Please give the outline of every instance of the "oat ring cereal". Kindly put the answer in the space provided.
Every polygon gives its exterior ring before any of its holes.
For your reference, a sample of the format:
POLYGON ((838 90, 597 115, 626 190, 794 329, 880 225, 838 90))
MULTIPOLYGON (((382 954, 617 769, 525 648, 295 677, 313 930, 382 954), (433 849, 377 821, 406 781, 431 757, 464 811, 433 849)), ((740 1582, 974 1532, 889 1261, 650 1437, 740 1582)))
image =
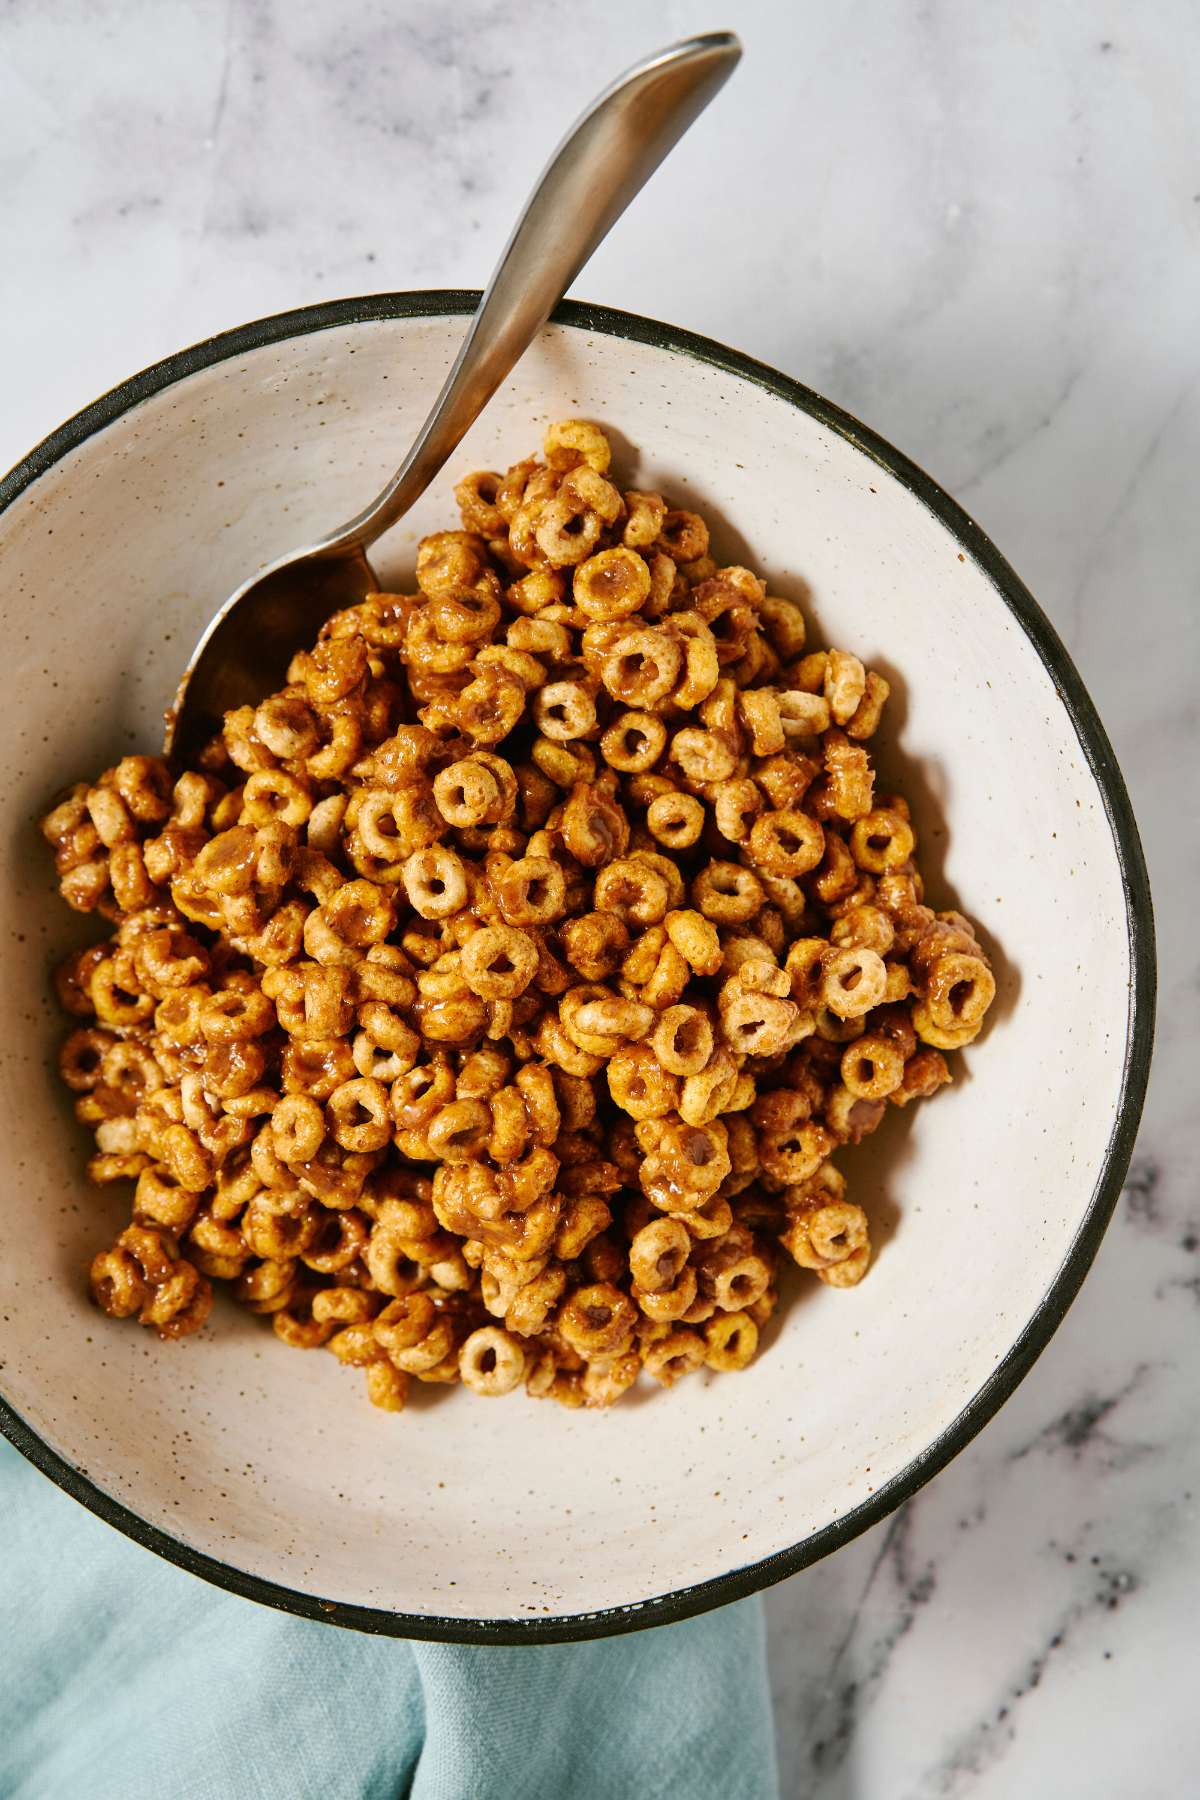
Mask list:
POLYGON ((375 595, 329 620, 316 644, 294 656, 282 691, 234 712, 189 770, 136 754, 64 795, 43 822, 65 900, 111 929, 58 970, 58 995, 72 1022, 59 1062, 78 1119, 95 1133, 90 1179, 126 1185, 131 1222, 91 1265, 91 1292, 102 1310, 175 1339, 204 1326, 218 1282, 288 1344, 360 1369, 375 1406, 400 1412, 411 1380, 604 1408, 646 1374, 667 1389, 697 1371, 736 1372, 753 1360, 789 1266, 835 1289, 857 1285, 871 1265, 870 1220, 848 1191, 839 1153, 951 1079, 947 1057, 976 1038, 996 987, 971 923, 925 905, 913 819, 902 795, 877 793, 868 743, 881 722, 889 684, 848 650, 807 650, 804 616, 748 568, 719 562, 705 520, 655 492, 620 486, 598 426, 566 419, 546 431, 541 457, 465 476, 456 490, 463 525, 420 542, 413 593, 375 595))

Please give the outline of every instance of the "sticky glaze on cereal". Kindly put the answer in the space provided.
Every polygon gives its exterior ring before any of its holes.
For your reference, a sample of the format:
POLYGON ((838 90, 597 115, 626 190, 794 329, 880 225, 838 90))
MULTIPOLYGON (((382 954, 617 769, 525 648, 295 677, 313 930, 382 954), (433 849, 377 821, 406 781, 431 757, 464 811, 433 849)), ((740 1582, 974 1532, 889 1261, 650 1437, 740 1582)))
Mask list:
POLYGON ((666 1387, 693 1370, 737 1371, 753 1358, 785 1258, 837 1289, 860 1282, 871 1257, 868 1221, 830 1157, 875 1129, 888 1107, 932 1095, 951 1078, 945 1055, 973 1041, 995 992, 991 970, 967 919, 925 906, 909 809, 900 795, 878 795, 866 742, 878 728, 889 685, 846 650, 806 652, 802 613, 745 568, 717 564, 703 519, 610 479, 610 446, 596 425, 575 419, 550 426, 542 459, 465 477, 456 490, 464 527, 422 540, 413 595, 379 594, 330 620, 316 646, 295 656, 284 691, 233 713, 191 771, 137 755, 67 794, 44 821, 67 903, 112 921, 111 938, 70 958, 56 978, 63 1007, 79 1021, 60 1051, 60 1072, 96 1142, 90 1178, 132 1184, 132 1222, 90 1270, 101 1308, 177 1338, 204 1325, 216 1279, 287 1342, 361 1368, 375 1406, 401 1411, 410 1379, 606 1407, 645 1371, 666 1387))

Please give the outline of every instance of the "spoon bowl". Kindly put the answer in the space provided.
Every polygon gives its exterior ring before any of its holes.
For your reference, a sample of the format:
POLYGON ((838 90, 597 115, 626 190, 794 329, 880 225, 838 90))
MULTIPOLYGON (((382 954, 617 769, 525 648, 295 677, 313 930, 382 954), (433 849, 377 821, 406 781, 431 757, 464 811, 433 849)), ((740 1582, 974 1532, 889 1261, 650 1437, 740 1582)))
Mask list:
POLYGON ((220 728, 225 712, 255 702, 285 684, 288 663, 297 649, 314 641, 323 625, 336 612, 359 602, 380 585, 364 551, 351 546, 334 554, 293 553, 277 561, 234 592, 201 637, 167 718, 167 750, 185 763, 195 756, 220 728))

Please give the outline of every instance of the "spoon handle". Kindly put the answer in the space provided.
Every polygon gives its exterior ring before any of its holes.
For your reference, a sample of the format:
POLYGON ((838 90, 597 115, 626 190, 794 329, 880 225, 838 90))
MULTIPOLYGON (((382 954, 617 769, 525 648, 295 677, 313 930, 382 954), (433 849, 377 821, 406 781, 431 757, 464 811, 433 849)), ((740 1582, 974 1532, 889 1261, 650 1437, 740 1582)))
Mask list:
POLYGON ((547 319, 552 310, 612 226, 680 138, 726 82, 742 52, 733 33, 715 33, 689 39, 641 61, 606 88, 565 137, 540 178, 502 254, 444 386, 404 462, 374 503, 312 549, 320 555, 365 549, 402 516, 429 485, 547 319))

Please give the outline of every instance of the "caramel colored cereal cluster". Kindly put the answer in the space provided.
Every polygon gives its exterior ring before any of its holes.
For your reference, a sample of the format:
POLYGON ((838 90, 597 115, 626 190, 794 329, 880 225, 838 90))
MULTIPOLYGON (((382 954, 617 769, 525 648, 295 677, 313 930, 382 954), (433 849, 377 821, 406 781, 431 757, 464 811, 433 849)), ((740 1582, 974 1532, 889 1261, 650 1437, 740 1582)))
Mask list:
POLYGON ((802 613, 745 567, 718 565, 702 518, 612 479, 609 443, 593 423, 551 425, 541 459, 467 476, 455 490, 464 526, 421 541, 413 595, 378 594, 331 619, 276 695, 233 712, 192 770, 135 755, 63 797, 44 822, 68 904, 111 921, 111 937, 72 956, 57 975, 61 1003, 78 1021, 59 1057, 79 1118, 95 1132, 92 1181, 132 1183, 132 1221, 90 1270, 101 1308, 178 1338, 205 1323, 217 1279, 294 1347, 322 1347, 362 1371, 375 1406, 401 1411, 410 1379, 606 1407, 645 1372, 667 1387, 694 1369, 739 1370, 753 1358, 785 1258, 836 1289, 858 1283, 871 1259, 868 1221, 830 1157, 950 1079, 946 1056, 975 1038, 995 991, 990 967, 967 919, 926 907, 904 798, 877 794, 869 750, 889 685, 846 650, 806 651, 802 613))

